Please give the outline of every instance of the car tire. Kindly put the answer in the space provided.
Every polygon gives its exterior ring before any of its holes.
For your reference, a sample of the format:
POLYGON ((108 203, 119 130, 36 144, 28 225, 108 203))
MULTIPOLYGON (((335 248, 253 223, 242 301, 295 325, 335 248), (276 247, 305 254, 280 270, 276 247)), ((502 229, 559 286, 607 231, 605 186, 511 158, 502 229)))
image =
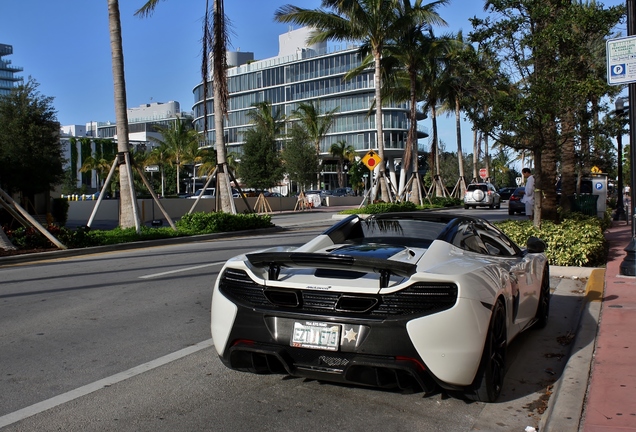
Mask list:
POLYGON ((468 205, 464 205, 464 209, 467 210, 471 207, 468 205))
POLYGON ((540 329, 545 328, 548 322, 549 315, 551 292, 550 294, 549 271, 549 267, 547 263, 544 269, 539 299, 537 307, 537 311, 535 317, 536 321, 533 327, 536 329, 540 329))
POLYGON ((501 207, 501 202, 498 202, 496 206, 496 209, 500 209, 501 207))
POLYGON ((503 303, 501 301, 497 301, 492 311, 490 323, 480 365, 475 380, 466 395, 467 399, 484 402, 495 402, 501 392, 505 375, 507 342, 506 313, 503 303))
POLYGON ((516 213, 511 209, 509 209, 508 212, 509 215, 513 215, 516 213))

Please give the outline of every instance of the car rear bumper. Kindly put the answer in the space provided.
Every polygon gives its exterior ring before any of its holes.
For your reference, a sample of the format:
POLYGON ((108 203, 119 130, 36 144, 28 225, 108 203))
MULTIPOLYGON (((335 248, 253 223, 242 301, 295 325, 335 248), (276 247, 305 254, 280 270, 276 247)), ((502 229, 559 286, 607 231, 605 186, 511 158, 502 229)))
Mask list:
POLYGON ((382 388, 413 389, 429 392, 438 386, 450 390, 461 390, 472 383, 481 358, 489 311, 478 302, 462 299, 451 309, 425 316, 414 316, 386 319, 363 319, 322 314, 293 313, 265 310, 233 303, 216 289, 214 293, 212 327, 215 346, 224 365, 232 369, 260 374, 285 374, 299 377, 382 388), (337 350, 316 349, 291 346, 295 322, 321 322, 340 327, 340 343, 337 350), (450 330, 456 337, 451 339, 444 330, 452 327, 453 323, 462 327, 458 314, 468 318, 471 322, 464 331, 450 330), (480 322, 473 322, 477 316, 480 322))

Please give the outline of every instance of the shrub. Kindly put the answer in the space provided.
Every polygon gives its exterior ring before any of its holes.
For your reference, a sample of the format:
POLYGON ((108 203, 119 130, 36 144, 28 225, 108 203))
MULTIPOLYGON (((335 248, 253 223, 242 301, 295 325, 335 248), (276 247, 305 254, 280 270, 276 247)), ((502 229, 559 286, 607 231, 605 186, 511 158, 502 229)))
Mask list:
MULTIPOLYGON (((463 201, 461 199, 450 197, 432 197, 431 199, 432 207, 428 208, 451 207, 463 205, 463 201)), ((431 204, 426 204, 425 202, 425 206, 427 205, 431 206, 431 204)))
POLYGON ((232 214, 220 212, 214 212, 210 213, 204 212, 200 212, 184 215, 176 224, 177 228, 181 231, 189 233, 207 233, 224 232, 265 228, 272 226, 270 215, 259 215, 254 213, 238 214, 232 214))
POLYGON ((560 223, 556 223, 549 221, 543 221, 540 228, 534 228, 532 221, 506 221, 495 224, 519 245, 525 245, 529 236, 537 236, 547 243, 546 255, 550 264, 562 266, 585 266, 589 267, 605 265, 607 251, 603 231, 604 221, 593 216, 586 216, 579 213, 572 213, 560 223))
POLYGON ((370 204, 362 208, 356 209, 352 209, 344 210, 339 213, 344 214, 376 214, 381 213, 392 212, 413 211, 419 209, 414 203, 408 202, 392 203, 388 203, 382 202, 378 203, 370 204))
POLYGON ((52 200, 51 213, 54 219, 60 226, 64 226, 66 224, 68 217, 69 203, 67 199, 59 198, 55 198, 52 200))

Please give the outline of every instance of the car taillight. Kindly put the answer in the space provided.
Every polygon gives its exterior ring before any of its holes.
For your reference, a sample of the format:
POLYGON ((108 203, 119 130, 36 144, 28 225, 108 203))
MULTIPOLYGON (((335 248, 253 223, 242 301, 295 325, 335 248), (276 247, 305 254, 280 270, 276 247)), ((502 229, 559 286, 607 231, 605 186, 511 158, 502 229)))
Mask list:
POLYGON ((515 201, 519 200, 519 197, 512 195, 514 196, 512 196, 508 199, 511 201, 515 201))

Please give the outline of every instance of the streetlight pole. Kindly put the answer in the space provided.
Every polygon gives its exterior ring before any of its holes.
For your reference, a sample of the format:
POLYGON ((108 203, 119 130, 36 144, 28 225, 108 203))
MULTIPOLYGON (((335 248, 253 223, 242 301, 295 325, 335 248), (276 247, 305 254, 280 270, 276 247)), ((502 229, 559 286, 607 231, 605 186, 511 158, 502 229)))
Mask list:
MULTIPOLYGON (((622 159, 623 155, 622 136, 623 135, 622 120, 619 120, 619 131, 616 138, 617 142, 618 161, 617 162, 618 173, 617 198, 617 208, 614 217, 614 221, 626 220, 625 210, 624 210, 623 187, 623 170, 622 159)), ((625 114, 624 100, 621 96, 615 100, 615 113, 616 119, 625 114)))
MULTIPOLYGON (((620 275, 632 276, 636 276, 636 215, 634 215, 636 196, 636 192, 634 186, 636 182, 636 89, 636 83, 631 83, 628 85, 629 93, 629 113, 630 135, 630 177, 631 185, 630 189, 631 193, 630 208, 629 213, 632 217, 632 238, 630 243, 625 249, 626 255, 620 266, 620 275)), ((627 20, 628 36, 636 35, 636 13, 635 4, 636 0, 626 0, 627 12, 627 20)))

